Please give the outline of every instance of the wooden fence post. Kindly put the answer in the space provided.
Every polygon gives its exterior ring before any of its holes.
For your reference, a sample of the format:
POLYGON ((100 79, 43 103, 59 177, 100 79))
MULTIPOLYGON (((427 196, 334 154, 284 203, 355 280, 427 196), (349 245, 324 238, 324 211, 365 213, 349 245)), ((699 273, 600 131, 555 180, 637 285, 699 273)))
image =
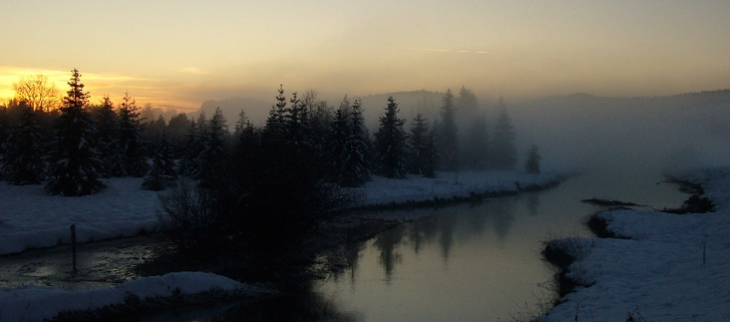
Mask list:
POLYGON ((77 257, 76 250, 76 234, 75 223, 70 226, 71 231, 71 235, 72 253, 73 268, 73 272, 76 273, 77 269, 76 262, 77 257))

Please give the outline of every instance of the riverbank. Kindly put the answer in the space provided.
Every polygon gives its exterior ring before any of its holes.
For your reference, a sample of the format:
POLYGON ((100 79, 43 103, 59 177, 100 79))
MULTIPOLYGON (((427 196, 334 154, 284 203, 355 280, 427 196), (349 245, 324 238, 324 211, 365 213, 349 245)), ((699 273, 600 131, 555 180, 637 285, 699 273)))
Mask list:
POLYGON ((677 179, 701 186, 715 206, 715 212, 700 214, 674 214, 665 212, 622 209, 604 211, 597 214, 595 219, 605 224, 604 238, 571 238, 552 241, 545 250, 549 257, 563 267, 560 277, 563 295, 555 307, 538 321, 718 321, 730 319, 730 257, 730 187, 730 167, 681 173, 674 175, 677 179))
MULTIPOLYGON (((75 223, 79 242, 90 242, 164 230, 157 217, 157 193, 139 189, 140 179, 111 179, 107 190, 97 195, 76 198, 46 196, 40 186, 13 187, 0 182, 0 202, 6 211, 0 219, 0 253, 7 254, 31 249, 67 244, 70 239, 68 227, 75 223)), ((377 177, 364 187, 353 189, 361 195, 360 202, 353 208, 386 207, 417 203, 422 205, 477 199, 490 196, 551 187, 564 179, 556 174, 531 175, 512 172, 468 172, 456 174, 440 174, 435 180, 417 177, 406 180, 396 180, 377 177)), ((294 265, 313 267, 302 274, 302 279, 326 275, 348 265, 348 246, 365 240, 384 230, 402 224, 402 219, 385 218, 353 214, 337 218, 318 229, 317 234, 306 242, 304 251, 293 259, 294 265)), ((3 290, 4 298, 14 298, 3 303, 4 314, 22 311, 57 298, 57 294, 80 294, 81 298, 88 298, 109 287, 100 284, 101 288, 71 291, 59 288, 23 287, 3 290)), ((55 307, 56 313, 73 310, 89 313, 105 316, 129 309, 127 299, 122 299, 122 304, 103 304, 111 309, 98 310, 99 302, 62 302, 55 307)), ((203 303, 214 293, 213 299, 229 293, 237 295, 236 291, 222 293, 205 279, 190 282, 203 288, 200 293, 183 294, 182 304, 189 300, 203 303)), ((159 275, 134 280, 134 282, 165 276, 169 271, 180 270, 180 265, 157 265, 170 259, 163 257, 147 266, 155 266, 160 271, 140 276, 159 275)), ((45 266, 39 266, 37 259, 18 269, 30 274, 46 274, 45 266)), ((184 270, 226 272, 226 268, 203 265, 187 265, 184 270)), ((178 302, 179 292, 150 301, 164 303, 158 308, 169 308, 168 302, 178 302)), ((60 280, 61 284, 84 279, 86 272, 83 268, 71 278, 60 280)), ((70 274, 66 269, 51 274, 70 274)), ((55 278, 49 277, 42 281, 44 285, 55 278)), ((0 321, 14 321, 0 315, 0 321)), ((125 289, 119 284, 111 289, 125 289)), ((250 276, 250 280, 267 280, 250 276)), ((49 315, 50 308, 42 314, 49 315)), ((95 274, 103 274, 103 269, 95 274)))
MULTIPOLYGON (((164 230, 159 217, 159 200, 157 192, 141 189, 142 178, 114 178, 106 180, 107 188, 98 194, 80 197, 48 196, 41 185, 15 186, 0 181, 0 203, 2 210, 0 217, 0 255, 16 253, 29 249, 43 248, 69 244, 71 240, 70 225, 75 225, 77 242, 81 243, 116 238, 129 237, 164 230)), ((405 180, 389 179, 377 176, 363 187, 349 189, 360 196, 353 208, 392 206, 413 203, 435 203, 446 200, 460 200, 483 197, 501 193, 514 193, 525 189, 551 186, 561 181, 562 177, 555 173, 533 175, 517 172, 486 171, 482 172, 438 173, 436 178, 410 177, 405 180)))

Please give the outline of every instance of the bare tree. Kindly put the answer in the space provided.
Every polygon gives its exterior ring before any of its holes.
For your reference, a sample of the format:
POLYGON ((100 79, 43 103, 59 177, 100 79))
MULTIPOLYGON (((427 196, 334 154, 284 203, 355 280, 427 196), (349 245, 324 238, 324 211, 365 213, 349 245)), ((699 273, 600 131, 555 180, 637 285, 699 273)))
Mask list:
POLYGON ((18 82, 13 84, 13 87, 16 93, 16 99, 23 101, 35 111, 48 112, 59 107, 60 102, 59 93, 54 84, 48 81, 48 78, 44 75, 35 75, 33 76, 21 76, 18 82))

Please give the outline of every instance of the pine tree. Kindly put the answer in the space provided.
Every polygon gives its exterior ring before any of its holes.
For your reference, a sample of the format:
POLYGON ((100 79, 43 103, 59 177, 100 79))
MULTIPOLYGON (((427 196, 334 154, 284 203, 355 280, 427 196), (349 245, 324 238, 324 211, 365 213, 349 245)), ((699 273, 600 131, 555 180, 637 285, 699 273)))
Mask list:
POLYGON ((97 127, 100 157, 104 167, 101 176, 105 178, 112 177, 121 177, 125 175, 126 171, 123 155, 119 148, 119 118, 114 110, 114 106, 108 95, 103 97, 100 107, 95 110, 95 116, 97 127))
POLYGON ((147 172, 149 167, 143 151, 144 144, 140 132, 139 109, 136 105, 135 101, 126 93, 122 103, 119 108, 120 128, 119 145, 123 153, 126 175, 137 177, 143 177, 147 172))
POLYGON ((489 159, 492 168, 498 170, 514 170, 517 163, 517 155, 515 142, 516 134, 513 125, 512 125, 504 103, 503 98, 500 97, 498 108, 498 116, 493 137, 491 150, 489 159))
POLYGON ((422 175, 425 177, 434 178, 435 176, 436 163, 438 159, 438 152, 436 146, 435 133, 434 135, 435 130, 431 129, 426 138, 426 143, 425 148, 422 154, 424 157, 424 162, 422 170, 422 175))
POLYGON ((379 174, 389 178, 398 178, 402 179, 406 177, 406 142, 407 136, 403 128, 405 120, 398 118, 397 114, 399 110, 392 96, 388 98, 388 104, 385 110, 385 115, 380 118, 380 125, 377 133, 375 133, 376 143, 376 153, 379 164, 379 174))
POLYGON ((235 124, 235 129, 233 135, 234 138, 239 138, 241 135, 244 129, 246 128, 249 123, 244 110, 241 110, 240 114, 239 112, 239 117, 235 124))
POLYGON ((483 115, 475 115, 472 119, 471 123, 467 130, 463 153, 463 159, 466 166, 473 170, 484 170, 487 166, 488 149, 489 149, 488 133, 486 117, 483 115))
POLYGON ((211 190, 216 189, 224 189, 223 184, 225 182, 226 168, 226 161, 228 157, 228 142, 227 135, 228 131, 225 118, 222 114, 221 108, 217 108, 214 115, 210 120, 208 124, 206 133, 201 137, 203 141, 201 143, 202 149, 198 157, 196 176, 193 177, 198 180, 200 187, 211 190))
POLYGON ((433 154, 431 144, 431 140, 429 126, 427 119, 425 119, 421 113, 418 113, 414 119, 410 131, 410 136, 408 140, 409 146, 409 172, 412 174, 419 174, 424 175, 429 173, 433 174, 433 154))
POLYGON ((22 111, 19 122, 12 126, 7 138, 5 149, 5 154, 0 163, 0 173, 2 173, 5 180, 14 185, 39 184, 44 180, 45 163, 43 154, 44 148, 44 139, 42 134, 42 130, 38 125, 35 119, 37 114, 42 112, 36 112, 29 106, 23 102, 21 107, 22 111))
POLYGON ((468 89, 463 85, 459 92, 459 96, 456 102, 456 107, 459 112, 459 114, 464 115, 474 115, 477 113, 478 103, 477 99, 475 95, 472 91, 468 89))
POLYGON ((163 134, 158 144, 154 155, 152 168, 145 178, 142 184, 142 188, 148 190, 159 191, 164 189, 173 185, 177 176, 175 170, 175 164, 172 158, 172 153, 169 141, 167 139, 166 133, 163 132, 163 134))
POLYGON ((345 127, 348 132, 345 146, 341 180, 339 181, 342 186, 349 187, 358 187, 364 185, 366 182, 371 180, 372 166, 372 151, 369 140, 366 133, 361 109, 360 100, 355 100, 348 118, 344 118, 349 121, 349 125, 345 127))
POLYGON ((437 139, 440 156, 440 168, 447 171, 457 171, 459 168, 459 152, 458 131, 456 123, 456 110, 453 101, 453 95, 449 89, 444 96, 442 100, 443 104, 440 111, 441 121, 437 139))
POLYGON ((186 152, 185 148, 186 136, 191 126, 191 122, 184 113, 180 113, 176 116, 171 118, 166 128, 166 135, 171 145, 173 156, 176 159, 182 159, 186 152))
POLYGON ((83 92, 84 85, 80 81, 81 74, 75 68, 72 72, 72 77, 68 84, 71 88, 63 99, 63 105, 61 109, 61 114, 56 123, 56 137, 55 148, 51 157, 49 180, 46 186, 47 191, 52 194, 61 194, 67 196, 76 196, 92 194, 102 189, 106 186, 98 179, 102 166, 96 144, 97 133, 93 121, 86 108, 89 98, 88 92, 83 92))
POLYGON ((539 156, 538 147, 533 144, 529 150, 527 159, 525 163, 525 169, 527 173, 534 174, 538 174, 541 172, 540 165, 540 161, 541 157, 539 156))
POLYGON ((342 181, 345 160, 346 158, 345 150, 348 138, 350 134, 348 120, 341 106, 335 113, 335 117, 331 125, 331 130, 328 136, 327 153, 328 167, 329 171, 328 180, 332 182, 339 183, 342 181))
POLYGON ((195 120, 191 120, 185 139, 184 148, 182 152, 183 154, 182 158, 178 165, 177 170, 178 174, 190 177, 194 177, 195 171, 197 171, 197 162, 200 149, 200 140, 198 127, 195 120))

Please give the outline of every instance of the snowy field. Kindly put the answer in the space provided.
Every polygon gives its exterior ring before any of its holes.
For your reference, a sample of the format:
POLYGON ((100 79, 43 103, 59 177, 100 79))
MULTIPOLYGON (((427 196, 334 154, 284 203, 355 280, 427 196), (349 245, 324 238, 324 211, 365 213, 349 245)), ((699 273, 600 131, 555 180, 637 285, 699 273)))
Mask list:
MULTIPOLYGON (((109 187, 98 194, 81 197, 48 196, 41 185, 13 186, 0 181, 0 254, 18 253, 28 249, 47 247, 70 243, 70 225, 75 224, 78 243, 104 239, 132 236, 141 232, 157 231, 161 229, 158 217, 159 202, 158 193, 140 189, 142 178, 114 178, 106 181, 109 187)), ((530 175, 514 172, 463 172, 455 175, 451 173, 439 173, 436 179, 413 177, 406 180, 387 179, 377 176, 364 187, 353 189, 362 194, 363 205, 384 204, 394 202, 419 201, 456 196, 466 197, 473 193, 518 191, 517 183, 523 187, 536 184, 546 185, 561 179, 555 174, 530 175)))
POLYGON ((568 277, 587 287, 580 287, 563 298, 562 302, 539 321, 730 321, 730 168, 689 172, 678 175, 679 178, 703 185, 707 196, 715 202, 718 211, 714 213, 677 215, 665 213, 628 210, 607 211, 600 214, 608 223, 608 230, 615 233, 618 238, 604 239, 566 239, 557 241, 561 248, 578 258, 568 269, 568 277))
POLYGON ((272 293, 272 291, 243 284, 219 275, 196 272, 179 272, 159 276, 147 277, 124 283, 114 287, 83 291, 77 290, 54 289, 31 286, 19 289, 0 290, 0 321, 37 321, 50 320, 61 312, 93 310, 116 305, 123 306, 131 297, 142 301, 156 299, 216 293, 223 293, 230 295, 255 297, 272 293))

